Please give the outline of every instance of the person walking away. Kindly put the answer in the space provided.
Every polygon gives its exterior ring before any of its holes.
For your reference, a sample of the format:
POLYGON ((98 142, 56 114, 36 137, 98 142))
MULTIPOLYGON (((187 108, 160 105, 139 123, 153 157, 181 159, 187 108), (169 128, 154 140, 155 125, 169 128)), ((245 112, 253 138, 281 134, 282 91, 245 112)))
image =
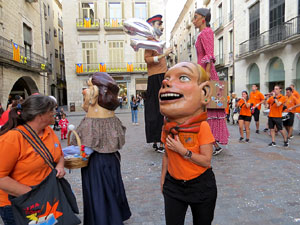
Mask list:
POLYGON ((133 96, 132 96, 130 104, 131 108, 132 120, 132 124, 134 125, 138 125, 138 107, 139 105, 135 97, 133 96))
POLYGON ((275 126, 282 136, 284 141, 284 147, 288 147, 289 145, 287 138, 286 132, 282 128, 282 118, 283 106, 286 101, 286 97, 281 94, 281 90, 280 86, 276 85, 274 87, 274 92, 273 92, 271 97, 267 100, 267 103, 270 109, 268 120, 268 125, 272 139, 272 141, 269 145, 270 147, 272 146, 276 146, 275 137, 275 126))
POLYGON ((61 129, 61 140, 66 139, 67 139, 68 127, 69 122, 66 118, 66 114, 64 113, 62 113, 62 120, 61 118, 59 122, 59 126, 61 129))
POLYGON ((286 90, 286 99, 287 99, 285 104, 287 108, 284 112, 288 112, 288 116, 289 118, 287 120, 283 121, 283 124, 288 134, 287 135, 288 140, 292 139, 293 137, 293 130, 294 116, 296 112, 297 105, 299 105, 300 103, 300 99, 297 99, 293 94, 292 88, 291 87, 287 87, 286 90))
POLYGON ((239 141, 242 142, 244 141, 244 127, 246 131, 246 137, 245 142, 248 143, 249 143, 250 137, 250 124, 252 116, 251 115, 251 109, 250 109, 252 104, 250 99, 249 99, 247 91, 243 91, 242 94, 242 98, 239 100, 238 105, 240 108, 240 114, 238 120, 239 127, 240 137, 239 141))
POLYGON ((264 99, 265 99, 263 94, 258 90, 257 85, 253 84, 252 86, 252 90, 250 94, 250 100, 253 104, 254 112, 252 112, 252 116, 253 115, 256 127, 256 133, 259 134, 259 119, 261 107, 261 104, 264 103, 264 99))
POLYGON ((20 132, 13 128, 17 128, 24 132, 31 137, 29 132, 24 125, 30 126, 41 139, 51 154, 56 164, 57 176, 59 179, 65 175, 64 166, 64 159, 60 143, 55 133, 49 126, 54 123, 54 110, 56 103, 53 99, 47 96, 37 95, 30 96, 18 107, 12 107, 9 116, 8 122, 1 128, 0 137, 0 214, 5 225, 15 225, 11 204, 8 198, 8 194, 17 197, 29 192, 32 188, 31 187, 39 184, 49 175, 52 170, 44 160, 35 151, 32 146, 23 136, 20 132))
MULTIPOLYGON (((145 50, 144 59, 147 64, 148 76, 146 97, 145 106, 145 123, 146 139, 147 143, 153 143, 153 148, 157 151, 163 153, 164 151, 163 145, 160 141, 162 128, 163 124, 163 117, 160 112, 159 105, 158 93, 162 83, 164 76, 167 71, 167 66, 166 57, 172 52, 172 48, 168 48, 163 54, 159 54, 157 51, 151 50, 145 50), (156 145, 159 141, 161 146, 156 145)), ((157 38, 158 39, 163 33, 163 29, 162 25, 163 23, 161 15, 156 15, 146 20, 154 28, 157 38)), ((150 39, 148 40, 158 41, 154 39, 150 39)))
MULTIPOLYGON (((214 33, 210 27, 210 23, 211 15, 210 10, 206 8, 200 8, 195 11, 193 22, 194 26, 200 30, 195 46, 197 53, 197 62, 206 72, 210 78, 210 80, 218 81, 219 78, 214 65, 215 61, 214 52, 214 33)), ((226 114, 224 109, 207 109, 208 118, 208 122, 212 131, 213 135, 215 139, 214 148, 214 155, 218 154, 223 150, 218 143, 226 145, 228 144, 228 140, 229 134, 226 122, 226 114)))
POLYGON ((230 107, 231 105, 231 110, 232 114, 231 112, 232 123, 233 125, 237 123, 238 123, 238 105, 237 107, 238 103, 237 105, 238 101, 237 96, 234 92, 231 95, 231 100, 230 107))

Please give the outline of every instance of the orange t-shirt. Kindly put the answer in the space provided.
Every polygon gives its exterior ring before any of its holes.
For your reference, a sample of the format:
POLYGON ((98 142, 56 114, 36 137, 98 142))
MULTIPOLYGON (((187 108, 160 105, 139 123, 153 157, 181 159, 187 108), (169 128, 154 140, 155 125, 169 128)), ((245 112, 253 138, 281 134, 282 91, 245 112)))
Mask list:
MULTIPOLYGON (((15 130, 11 130, 6 133, 0 137, 0 178, 8 176, 22 184, 30 186, 38 185, 45 178, 50 174, 51 170, 49 166, 44 160, 33 148, 29 142, 25 139, 21 133, 15 130)), ((44 133, 43 137, 41 138, 44 143, 53 156, 55 162, 57 163, 63 154, 59 140, 54 132, 50 127, 46 127, 44 133)), ((0 207, 12 204, 8 201, 8 196, 4 191, 0 190, 0 207)), ((22 126, 17 127, 22 130, 30 136, 29 132, 22 126)))
POLYGON ((225 110, 225 113, 228 114, 229 114, 229 106, 230 100, 230 96, 227 96, 227 106, 225 110))
MULTIPOLYGON (((250 98, 252 104, 253 102, 254 106, 256 105, 265 99, 263 94, 259 91, 257 89, 255 93, 253 92, 250 93, 250 98)), ((261 110, 261 105, 260 105, 256 108, 259 110, 261 110)))
MULTIPOLYGON (((240 99, 238 103, 239 107, 241 108, 240 111, 240 115, 247 116, 252 116, 251 111, 251 107, 247 108, 247 107, 244 100, 242 99, 240 99)), ((250 99, 249 101, 248 99, 247 103, 251 103, 250 99)))
MULTIPOLYGON (((291 97, 286 96, 286 104, 285 102, 287 109, 286 108, 285 112, 288 112, 288 109, 296 105, 300 104, 300 99, 298 99, 293 95, 289 96, 291 97)), ((289 112, 294 113, 296 112, 296 108, 295 108, 289 112)))
MULTIPOLYGON (((199 176, 207 170, 210 166, 206 168, 195 164, 185 159, 178 153, 168 149, 167 145, 165 145, 166 151, 168 155, 168 171, 170 175, 176 179, 181 180, 190 180, 195 178, 199 176)), ((179 132, 179 139, 186 149, 198 154, 201 152, 200 147, 201 145, 212 144, 215 140, 213 136, 209 125, 206 121, 202 121, 200 127, 199 133, 193 133, 179 132)), ((161 140, 165 144, 166 142, 167 134, 163 130, 161 140)))
POLYGON ((278 101, 282 103, 279 107, 276 104, 273 96, 268 99, 267 103, 269 104, 270 108, 270 110, 269 117, 280 118, 282 117, 283 105, 284 104, 286 100, 285 95, 284 97, 281 93, 280 95, 276 97, 278 101))
POLYGON ((296 98, 300 100, 300 95, 295 89, 293 92, 293 96, 297 97, 296 98))

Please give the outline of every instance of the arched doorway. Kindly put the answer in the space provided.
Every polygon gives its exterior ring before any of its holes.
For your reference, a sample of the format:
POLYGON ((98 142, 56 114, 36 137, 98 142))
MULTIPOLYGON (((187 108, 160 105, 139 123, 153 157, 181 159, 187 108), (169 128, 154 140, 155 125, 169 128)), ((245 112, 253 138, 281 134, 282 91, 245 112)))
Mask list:
POLYGON ((283 63, 281 59, 277 57, 270 59, 269 70, 269 83, 268 88, 269 86, 269 91, 271 91, 273 90, 275 85, 279 85, 283 90, 285 86, 285 74, 284 67, 283 63))
POLYGON ((11 90, 9 96, 10 94, 11 99, 14 99, 16 95, 19 95, 23 97, 24 99, 34 93, 38 93, 39 91, 35 82, 32 78, 28 77, 25 76, 18 79, 13 86, 11 90))
POLYGON ((300 89, 300 56, 299 56, 296 67, 296 89, 299 93, 300 89))
POLYGON ((251 86, 255 84, 258 88, 259 90, 260 86, 260 72, 258 67, 255 63, 251 65, 249 71, 248 83, 247 87, 250 94, 251 88, 251 86))

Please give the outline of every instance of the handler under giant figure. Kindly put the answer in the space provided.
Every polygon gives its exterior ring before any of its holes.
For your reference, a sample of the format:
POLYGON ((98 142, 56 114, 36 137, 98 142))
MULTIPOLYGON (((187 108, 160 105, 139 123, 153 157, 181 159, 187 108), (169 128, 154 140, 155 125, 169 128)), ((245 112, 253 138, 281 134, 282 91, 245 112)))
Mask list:
POLYGON ((161 140, 165 145, 166 151, 163 158, 161 180, 161 186, 164 198, 166 225, 184 225, 185 214, 189 205, 192 212, 194 225, 210 225, 213 219, 217 193, 216 181, 211 166, 214 138, 207 120, 207 114, 206 107, 210 100, 211 96, 211 86, 209 80, 209 76, 204 69, 195 63, 187 62, 182 62, 171 68, 165 75, 159 94, 160 108, 161 112, 165 117, 161 140))

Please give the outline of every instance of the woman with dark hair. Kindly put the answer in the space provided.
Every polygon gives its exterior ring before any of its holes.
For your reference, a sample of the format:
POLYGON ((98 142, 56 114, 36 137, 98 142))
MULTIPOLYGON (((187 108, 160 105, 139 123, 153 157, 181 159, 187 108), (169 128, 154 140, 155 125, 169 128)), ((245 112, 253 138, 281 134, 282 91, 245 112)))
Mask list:
MULTIPOLYGON (((197 53, 197 62, 206 72, 209 76, 210 80, 217 81, 219 80, 214 64, 215 63, 214 50, 214 33, 210 27, 210 23, 211 15, 210 10, 206 8, 200 8, 195 11, 193 22, 194 26, 200 30, 200 32, 197 38, 195 45, 197 53)), ((214 144, 215 150, 213 154, 215 155, 219 154, 222 150, 218 143, 227 145, 228 141, 229 134, 226 123, 226 114, 224 109, 213 109, 207 108, 208 122, 211 128, 214 137, 216 141, 214 144)))
MULTIPOLYGON (((126 129, 122 124, 118 117, 115 116, 114 111, 119 105, 118 96, 119 88, 117 84, 107 73, 97 72, 88 80, 88 88, 83 91, 84 98, 83 109, 87 112, 85 117, 76 130, 81 140, 82 145, 92 148, 94 151, 89 158, 89 162, 88 166, 82 169, 82 184, 84 208, 84 225, 122 225, 124 221, 130 218, 131 214, 127 200, 121 175, 120 162, 120 155, 119 151, 125 143, 125 133, 126 129)), ((71 142, 74 145, 76 145, 75 137, 71 142)))
POLYGON ((244 141, 244 127, 246 131, 246 137, 245 142, 248 143, 249 143, 250 135, 250 124, 252 116, 251 111, 251 104, 247 91, 243 91, 242 94, 242 98, 238 101, 238 105, 240 109, 240 114, 238 120, 239 127, 240 137, 239 141, 242 142, 244 141))
POLYGON ((131 99, 130 104, 132 116, 132 124, 134 125, 138 125, 138 109, 139 103, 138 103, 136 98, 134 97, 136 96, 132 96, 131 99))
POLYGON ((52 129, 48 126, 54 123, 54 118, 56 102, 50 97, 39 95, 28 97, 24 102, 11 109, 9 113, 9 118, 6 124, 1 128, 0 135, 0 214, 5 225, 11 225, 15 224, 10 201, 8 199, 8 194, 17 197, 30 191, 31 187, 39 184, 49 175, 52 170, 42 157, 34 151, 32 146, 16 128, 22 131, 30 137, 32 136, 26 127, 30 127, 41 139, 53 157, 55 164, 56 162, 57 177, 61 178, 65 175, 64 166, 64 160, 59 140, 52 129))

